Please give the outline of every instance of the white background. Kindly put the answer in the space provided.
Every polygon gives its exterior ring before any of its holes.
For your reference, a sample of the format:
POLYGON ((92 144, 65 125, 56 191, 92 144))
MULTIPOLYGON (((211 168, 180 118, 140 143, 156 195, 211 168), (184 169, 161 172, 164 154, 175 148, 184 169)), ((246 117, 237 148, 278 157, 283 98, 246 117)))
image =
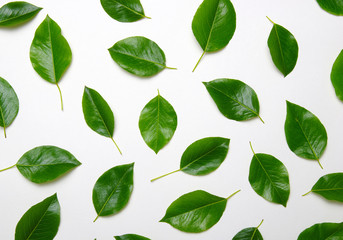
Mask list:
POLYGON ((16 224, 24 213, 33 205, 57 192, 61 208, 61 223, 55 240, 88 239, 108 240, 115 235, 135 233, 157 240, 215 240, 230 239, 243 228, 257 226, 264 219, 260 231, 266 240, 285 240, 296 239, 300 232, 317 222, 342 222, 343 204, 328 201, 314 194, 302 197, 323 174, 343 171, 342 155, 343 129, 343 105, 336 96, 330 81, 330 71, 334 61, 343 47, 343 20, 322 10, 314 0, 301 1, 297 0, 232 0, 237 16, 237 27, 233 38, 227 47, 217 53, 206 54, 195 72, 191 72, 202 51, 191 32, 191 21, 202 0, 187 1, 183 0, 164 1, 142 0, 146 15, 153 19, 143 19, 134 23, 120 23, 109 17, 102 8, 100 1, 68 0, 49 1, 31 0, 33 4, 44 8, 32 21, 18 28, 0 30, 0 76, 8 80, 17 93, 20 101, 20 111, 15 121, 7 130, 8 138, 0 137, 0 168, 11 166, 27 151, 40 145, 54 145, 68 150, 83 164, 56 181, 39 185, 29 182, 15 168, 0 173, 0 239, 13 239, 16 224), (32 67, 29 58, 29 49, 36 29, 47 14, 58 23, 73 52, 73 61, 60 83, 64 99, 65 111, 60 110, 58 90, 55 86, 41 79, 32 67), (229 200, 225 211, 220 221, 208 231, 198 234, 183 233, 167 224, 157 222, 163 217, 168 206, 182 194, 201 189, 225 198, 238 189, 243 190, 229 200), (299 158, 288 149, 284 133, 286 110, 285 99, 311 110, 322 122, 328 133, 328 146, 321 159, 324 170, 314 161, 299 158), (165 70, 153 77, 143 79, 125 72, 112 60, 107 50, 116 42, 129 36, 144 36, 156 42, 165 52, 168 65, 179 70, 165 70), (218 110, 202 83, 217 78, 234 78, 245 82, 255 90, 260 100, 260 115, 267 122, 263 125, 258 118, 244 122, 238 122, 227 119, 218 110), (113 166, 135 162, 134 190, 129 203, 123 211, 116 215, 100 218, 93 224, 96 215, 91 196, 93 187, 98 177, 113 166), (253 143, 256 152, 271 154, 282 161, 289 171, 291 192, 287 207, 268 202, 255 193, 248 182, 249 167, 252 156, 248 141, 253 143), (186 147, 196 140, 210 136, 218 136, 231 138, 229 154, 219 169, 209 175, 201 177, 191 176, 180 172, 150 184, 150 179, 171 171, 178 169, 181 156, 186 147), (157 89, 173 106, 178 116, 178 125, 174 136, 168 145, 156 155, 144 142, 140 135, 138 124, 140 112, 146 103, 157 95, 157 89), (121 157, 112 142, 92 131, 84 121, 81 104, 84 85, 95 89, 106 99, 113 110, 116 122, 114 137, 124 153, 121 157), (273 64, 266 44, 272 26, 266 16, 291 31, 299 43, 299 58, 294 71, 285 79, 273 64))

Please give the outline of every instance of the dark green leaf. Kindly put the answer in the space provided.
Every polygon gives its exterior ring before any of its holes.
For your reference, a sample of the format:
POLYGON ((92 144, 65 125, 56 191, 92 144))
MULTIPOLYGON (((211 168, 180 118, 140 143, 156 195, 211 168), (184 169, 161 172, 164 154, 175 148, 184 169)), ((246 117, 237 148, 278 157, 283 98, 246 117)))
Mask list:
POLYGON ((194 142, 186 149, 182 156, 180 165, 180 169, 151 180, 154 181, 158 179, 178 171, 182 171, 189 174, 197 176, 198 175, 205 175, 210 173, 217 169, 225 159, 227 155, 230 141, 230 139, 223 138, 219 137, 207 137, 194 142))
POLYGON ((119 236, 115 236, 113 237, 117 240, 150 240, 150 239, 145 237, 134 234, 124 234, 126 235, 119 236))
POLYGON ((56 193, 41 202, 31 207, 22 217, 19 221, 16 227, 15 234, 15 240, 43 240, 53 240, 57 232, 59 227, 60 221, 60 207, 56 193))
POLYGON ((263 223, 263 219, 260 224, 256 227, 254 227, 246 228, 242 230, 235 235, 232 240, 263 240, 263 238, 259 230, 258 231, 259 226, 263 223))
POLYGON ((220 219, 226 207, 227 200, 238 192, 240 191, 237 191, 227 198, 223 198, 213 195, 201 190, 197 190, 183 195, 173 202, 168 208, 164 217, 159 221, 168 223, 175 228, 185 232, 199 233, 207 230, 217 223, 220 219))
POLYGON ((292 34, 288 30, 281 26, 275 23, 268 18, 273 24, 273 27, 270 33, 268 40, 268 45, 272 59, 275 65, 285 77, 293 70, 296 64, 298 56, 298 45, 296 40, 292 34))
POLYGON ((259 103, 258 98, 255 92, 251 87, 244 83, 238 80, 230 79, 218 79, 208 82, 203 82, 209 93, 215 102, 220 112, 226 117, 230 119, 238 121, 242 121, 257 117, 263 122, 263 121, 259 115, 259 103))
POLYGON ((114 61, 121 67, 125 70, 135 75, 142 77, 149 77, 154 75, 166 68, 173 69, 166 66, 166 61, 164 53, 160 47, 154 42, 144 37, 138 36, 130 37, 117 42, 112 47, 108 49, 111 56, 114 61))
POLYGON ((302 107, 287 101, 287 115, 285 123, 285 133, 287 142, 290 149, 298 156, 303 158, 317 161, 322 168, 319 159, 325 150, 327 143, 327 134, 325 128, 320 121, 316 116, 306 109, 302 107))
POLYGON ((105 216, 117 213, 125 207, 130 199, 133 188, 133 171, 134 163, 129 164, 117 166, 112 168, 99 177, 93 189, 93 204, 97 213, 96 221, 99 216, 105 216))
POLYGON ((74 168, 82 164, 72 155, 72 154, 65 150, 54 146, 41 146, 33 149, 25 153, 19 160, 16 165, 15 165, 23 176, 29 180, 36 183, 42 183, 51 181, 59 177, 74 168))
POLYGON ((146 16, 145 17, 143 8, 139 0, 101 0, 101 2, 102 6, 108 15, 114 19, 120 22, 134 22, 143 18, 150 18, 146 16))
POLYGON ((60 93, 61 103, 61 107, 63 111, 62 95, 58 83, 70 64, 72 59, 72 53, 70 47, 68 43, 61 33, 61 29, 56 22, 54 22, 48 15, 45 19, 37 29, 30 49, 30 57, 32 65, 36 72, 45 80, 57 86, 60 93))
POLYGON ((254 155, 251 161, 249 175, 249 181, 254 191, 268 201, 276 203, 281 204, 286 207, 290 192, 289 178, 287 169, 286 168, 281 161, 270 155, 260 153, 256 154, 255 153, 250 143, 251 148, 254 154, 254 155))
POLYGON ((14 2, 11 2, 4 5, 0 8, 0 26, 13 26, 18 25, 24 23, 28 21, 36 15, 42 8, 38 7, 26 2, 22 1, 18 1, 14 2))
POLYGON ((341 202, 343 202, 343 173, 333 173, 331 174, 327 174, 320 178, 312 188, 311 191, 306 194, 303 195, 305 195, 309 194, 311 192, 318 194, 329 200, 333 200, 341 202))
POLYGON ((203 53, 193 70, 193 73, 202 58, 206 52, 212 52, 217 51, 225 47, 229 42, 233 36, 236 28, 236 15, 235 10, 230 0, 204 0, 197 10, 192 22, 192 30, 195 37, 203 50, 203 53))
POLYGON ((85 120, 88 126, 94 131, 101 135, 109 138, 113 141, 117 148, 121 155, 120 149, 113 138, 114 126, 115 122, 113 113, 111 109, 107 103, 98 92, 91 88, 85 87, 83 95, 82 104, 83 111, 85 120))
POLYGON ((17 96, 14 90, 8 82, 4 79, 0 77, 0 126, 4 128, 4 134, 6 138, 6 127, 7 127, 13 122, 17 115, 19 110, 19 101, 17 96))
MULTIPOLYGON (((343 50, 342 50, 333 65, 331 73, 331 81, 334 87, 337 96, 342 102, 343 100, 343 50)), ((342 3, 343 5, 343 2, 342 3)))
POLYGON ((306 229, 298 236, 298 240, 339 240, 343 239, 343 223, 319 223, 321 224, 316 224, 306 229))
POLYGON ((341 0, 317 0, 317 2, 323 10, 324 10, 334 15, 341 16, 343 15, 343 1, 341 0))
POLYGON ((147 145, 157 154, 171 139, 173 136, 177 126, 177 116, 175 111, 171 104, 161 96, 158 92, 157 96, 147 103, 141 112, 139 120, 139 128, 142 136, 147 145))

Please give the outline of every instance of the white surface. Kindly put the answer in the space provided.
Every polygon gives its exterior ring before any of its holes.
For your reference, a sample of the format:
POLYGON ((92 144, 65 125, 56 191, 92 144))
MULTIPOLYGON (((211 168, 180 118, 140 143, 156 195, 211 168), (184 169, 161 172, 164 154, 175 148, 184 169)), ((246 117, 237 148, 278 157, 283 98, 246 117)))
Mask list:
POLYGON ((112 19, 104 12, 99 1, 66 0, 52 1, 30 0, 34 4, 44 8, 33 20, 21 27, 12 29, 0 29, 0 76, 8 80, 17 93, 20 101, 20 110, 16 120, 7 130, 8 138, 0 137, 0 168, 11 166, 28 150, 41 145, 54 145, 68 150, 83 164, 57 181, 41 185, 33 184, 27 180, 15 169, 0 173, 1 198, 0 203, 0 239, 13 239, 15 227, 22 215, 33 205, 56 192, 61 205, 61 222, 56 240, 78 239, 101 240, 113 239, 113 235, 135 233, 157 240, 214 240, 231 239, 236 233, 244 228, 258 225, 261 219, 266 219, 260 229, 266 240, 295 240, 300 232, 316 222, 342 222, 342 204, 327 201, 314 194, 302 197, 323 174, 342 171, 343 105, 336 97, 329 78, 332 65, 343 46, 343 19, 329 14, 319 8, 316 1, 282 0, 232 0, 237 14, 237 28, 233 38, 227 47, 217 53, 205 55, 195 73, 191 72, 202 51, 191 32, 191 21, 202 0, 186 1, 182 0, 164 1, 142 0, 146 15, 152 17, 133 23, 121 23, 112 19), (29 49, 36 29, 47 14, 59 24, 73 51, 73 62, 60 83, 64 99, 65 111, 61 113, 57 88, 41 79, 32 68, 29 58, 29 49), (181 232, 164 223, 159 223, 170 203, 183 194, 198 189, 202 189, 219 196, 226 197, 238 189, 243 190, 230 200, 220 221, 208 231, 198 234, 189 234, 181 232), (324 170, 320 169, 317 163, 299 158, 288 149, 284 134, 284 124, 286 113, 286 99, 310 110, 321 120, 328 132, 328 146, 321 160, 324 170), (157 43, 165 52, 168 65, 179 70, 165 70, 150 79, 141 79, 122 70, 111 58, 107 49, 119 40, 134 35, 148 37, 157 43), (267 124, 262 124, 258 118, 245 122, 238 122, 227 119, 219 112, 202 83, 223 77, 239 79, 253 87, 259 97, 261 109, 260 114, 267 124), (93 224, 96 213, 91 200, 92 189, 98 177, 111 167, 135 161, 134 190, 128 206, 117 215, 100 218, 93 224), (249 166, 252 156, 248 141, 252 141, 255 151, 273 155, 282 161, 289 171, 291 192, 287 208, 268 202, 255 193, 248 183, 249 166), (150 179, 178 168, 181 155, 188 145, 194 141, 207 136, 223 136, 231 139, 229 154, 221 167, 210 175, 199 177, 177 173, 150 184, 150 179), (143 142, 138 127, 138 117, 144 105, 157 94, 157 89, 174 107, 178 116, 178 127, 170 143, 157 155, 143 142), (84 122, 81 104, 84 85, 95 89, 106 99, 114 111, 116 124, 114 137, 124 153, 121 157, 111 141, 93 132, 84 122), (272 63, 266 41, 272 26, 266 16, 291 31, 299 43, 299 58, 294 71, 285 79, 272 63))

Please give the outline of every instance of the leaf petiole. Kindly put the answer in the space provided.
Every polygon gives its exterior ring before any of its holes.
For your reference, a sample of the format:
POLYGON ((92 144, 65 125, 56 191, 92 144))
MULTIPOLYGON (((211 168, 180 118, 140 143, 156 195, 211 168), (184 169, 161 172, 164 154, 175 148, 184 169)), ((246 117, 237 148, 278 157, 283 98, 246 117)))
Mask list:
POLYGON ((165 66, 166 69, 177 70, 177 68, 176 68, 165 66))
POLYGON ((302 195, 303 196, 305 196, 311 193, 312 191, 311 189, 310 191, 302 195))
POLYGON ((275 22, 274 22, 267 16, 266 16, 269 21, 273 24, 275 24, 275 22))
POLYGON ((61 90, 58 84, 56 82, 56 85, 59 91, 61 104, 61 109, 63 112, 63 102, 61 90))
POLYGON ((203 52, 201 56, 195 66, 192 72, 194 72, 200 62, 204 55, 206 51, 203 51, 203 52))
POLYGON ((0 172, 10 169, 16 166, 16 164, 14 165, 4 169, 1 169, 0 172))
POLYGON ((234 196, 236 194, 242 190, 238 190, 232 194, 228 197, 225 199, 227 200, 234 196))
POLYGON ((263 218, 262 220, 258 226, 255 228, 257 229, 261 226, 264 220, 263 218))
POLYGON ((6 126, 5 123, 3 127, 4 131, 4 137, 7 138, 6 131, 6 126))
POLYGON ((169 175, 180 171, 182 169, 178 169, 178 170, 173 171, 169 173, 163 175, 153 179, 151 179, 151 182, 155 181, 159 179, 169 175))
POLYGON ((122 153, 119 147, 115 141, 114 140, 112 136, 111 139, 115 145, 121 155, 122 155, 122 153))

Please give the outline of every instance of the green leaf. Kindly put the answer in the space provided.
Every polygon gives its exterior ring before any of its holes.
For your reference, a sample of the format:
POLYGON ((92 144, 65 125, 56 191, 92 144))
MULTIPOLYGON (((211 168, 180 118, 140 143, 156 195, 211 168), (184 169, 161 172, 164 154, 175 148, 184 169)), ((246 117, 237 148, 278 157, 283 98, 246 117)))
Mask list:
POLYGON ((281 26, 275 23, 268 18, 273 24, 273 27, 270 33, 268 40, 268 45, 272 59, 275 65, 285 77, 293 70, 296 64, 298 56, 298 46, 297 42, 295 38, 288 30, 281 26))
POLYGON ((99 177, 93 189, 93 193, 92 197, 94 206, 97 213, 97 217, 95 218, 94 223, 98 218, 100 216, 106 216, 117 213, 125 207, 130 199, 133 188, 133 171, 134 163, 129 164, 117 166, 112 168, 99 177))
POLYGON ((213 195, 201 190, 197 190, 183 195, 173 202, 168 208, 164 217, 159 222, 165 222, 169 224, 175 228, 181 231, 187 232, 196 233, 202 232, 207 230, 217 223, 220 219, 226 207, 227 200, 241 190, 234 193, 227 198, 224 198, 213 195))
POLYGON ((16 227, 15 234, 15 240, 42 240, 40 239, 48 240, 52 240, 56 235, 59 227, 60 221, 60 207, 56 193, 41 202, 31 207, 22 217, 19 221, 16 227))
POLYGON ((299 235, 297 239, 300 240, 338 240, 343 239, 343 223, 319 223, 321 224, 316 224, 306 229, 299 235))
POLYGON ((17 96, 14 90, 10 84, 4 79, 0 77, 0 126, 4 128, 4 134, 6 138, 6 128, 13 122, 17 115, 19 110, 19 101, 17 96))
POLYGON ((343 50, 342 50, 337 58, 334 63, 332 68, 331 75, 331 81, 334 87, 337 96, 342 102, 343 100, 343 50))
POLYGON ((342 16, 343 14, 343 1, 341 0, 317 0, 317 2, 321 8, 329 13, 334 14, 332 15, 342 16))
POLYGON ((122 153, 118 146, 113 138, 114 126, 115 122, 113 113, 111 109, 107 103, 99 93, 93 89, 86 87, 85 86, 82 101, 82 105, 84 117, 87 124, 92 130, 101 135, 110 138, 114 143, 120 153, 122 153))
POLYGON ((233 37, 236 27, 236 15, 235 10, 230 0, 204 0, 197 10, 194 16, 192 23, 192 30, 195 37, 203 50, 203 53, 197 63, 192 72, 194 72, 200 61, 206 52, 212 52, 217 51, 225 47, 233 37))
POLYGON ((340 201, 338 202, 343 202, 343 173, 333 173, 331 174, 327 174, 320 178, 312 188, 311 191, 303 195, 304 196, 312 192, 322 196, 323 197, 329 200, 340 201))
POLYGON ((45 80, 51 83, 56 85, 59 91, 61 100, 61 108, 63 111, 63 104, 61 91, 58 84, 62 76, 69 66, 71 62, 72 58, 72 53, 70 47, 68 43, 61 33, 61 29, 56 22, 54 22, 48 15, 45 19, 36 30, 34 38, 31 45, 30 52, 30 59, 33 67, 38 74, 45 80))
POLYGON ((251 87, 244 83, 238 80, 230 79, 226 79, 218 79, 208 82, 203 82, 209 93, 215 102, 220 112, 226 117, 233 120, 240 121, 248 120, 257 117, 264 123, 262 119, 259 114, 259 103, 258 98, 255 92, 251 87))
POLYGON ((144 11, 142 6, 139 0, 101 0, 101 3, 103 8, 109 16, 116 20, 120 22, 134 22, 143 18, 150 18, 144 15, 144 11))
POLYGON ((263 223, 263 219, 260 224, 256 227, 254 227, 246 228, 242 230, 235 235, 232 240, 263 240, 263 238, 259 230, 258 229, 261 225, 263 223))
POLYGON ((159 92, 157 96, 147 103, 141 112, 139 120, 139 128, 142 136, 145 142, 156 154, 170 141, 173 136, 177 126, 177 116, 175 111, 171 104, 161 96, 159 92))
POLYGON ((126 235, 119 236, 115 236, 113 237, 117 240, 150 240, 150 239, 145 237, 134 234, 124 234, 126 235))
POLYGON ((131 37, 121 40, 116 43, 110 48, 108 49, 110 54, 112 58, 120 67, 129 72, 135 75, 142 77, 148 77, 152 76, 156 74, 165 68, 174 69, 166 66, 166 61, 164 53, 160 47, 154 42, 144 37, 138 36, 134 36, 136 37, 131 37))
POLYGON ((287 115, 285 123, 285 133, 287 142, 290 149, 298 156, 307 159, 316 160, 319 164, 322 169, 319 159, 322 155, 326 147, 327 143, 327 134, 325 128, 320 121, 316 116, 306 109, 302 107, 287 101, 287 115))
POLYGON ((18 1, 14 2, 11 2, 4 5, 0 8, 0 26, 16 26, 26 22, 33 18, 42 8, 36 6, 26 2, 22 1, 18 1))
POLYGON ((251 161, 249 175, 249 180, 250 184, 256 193, 268 201, 284 205, 282 206, 286 207, 290 192, 289 177, 288 172, 286 168, 283 163, 274 157, 270 155, 260 153, 256 154, 253 149, 250 142, 251 149, 254 155, 251 161))
POLYGON ((151 180, 154 181, 163 177, 179 171, 182 171, 189 174, 197 176, 200 175, 205 175, 210 173, 217 169, 225 159, 227 155, 230 141, 230 139, 223 138, 219 137, 208 137, 196 141, 189 146, 184 152, 181 158, 180 169, 151 180))

